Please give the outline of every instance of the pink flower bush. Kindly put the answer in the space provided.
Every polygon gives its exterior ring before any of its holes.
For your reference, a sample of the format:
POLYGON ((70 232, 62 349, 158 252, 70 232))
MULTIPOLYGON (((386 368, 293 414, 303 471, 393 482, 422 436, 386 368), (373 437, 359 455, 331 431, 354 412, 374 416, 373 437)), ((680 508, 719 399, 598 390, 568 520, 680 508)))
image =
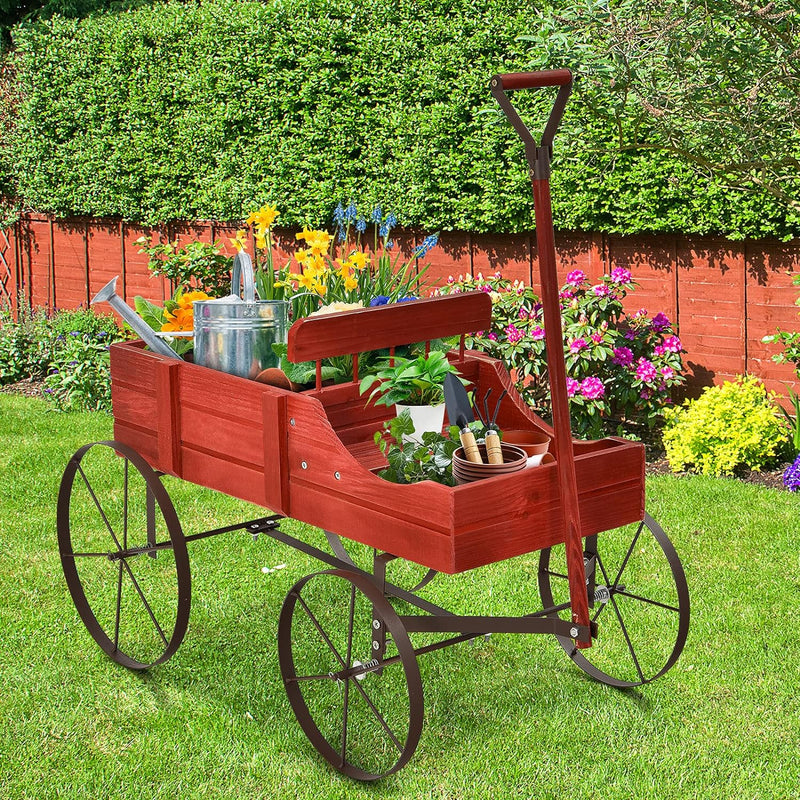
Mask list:
POLYGON ((605 393, 605 388, 602 381, 598 377, 589 376, 584 378, 580 385, 582 394, 586 399, 591 400, 602 398, 605 393))
MULTIPOLYGON (((582 270, 571 270, 560 292, 567 386, 574 434, 598 439, 607 431, 616 431, 620 420, 634 420, 653 425, 669 402, 672 389, 683 383, 682 345, 665 314, 657 313, 651 317, 643 307, 631 315, 625 311, 623 301, 635 287, 630 270, 619 267, 592 284, 582 270)), ((551 412, 545 335, 542 305, 531 287, 496 275, 489 278, 467 276, 438 290, 443 294, 489 287, 493 305, 492 329, 467 339, 467 346, 485 351, 503 361, 515 377, 515 387, 537 412, 547 415, 551 412)))
POLYGON ((612 362, 620 366, 630 366, 633 362, 633 351, 628 347, 621 347, 617 348, 614 348, 612 362))
POLYGON ((637 364, 636 373, 636 378, 643 382, 647 382, 655 380, 657 376, 656 367, 648 360, 644 358, 640 358, 637 364))
POLYGON ((578 338, 570 342, 569 348, 572 353, 577 353, 584 349, 588 346, 586 340, 582 338, 578 338))
POLYGON ((566 277, 566 284, 570 285, 577 288, 585 281, 587 277, 585 273, 581 270, 574 270, 569 273, 566 277))

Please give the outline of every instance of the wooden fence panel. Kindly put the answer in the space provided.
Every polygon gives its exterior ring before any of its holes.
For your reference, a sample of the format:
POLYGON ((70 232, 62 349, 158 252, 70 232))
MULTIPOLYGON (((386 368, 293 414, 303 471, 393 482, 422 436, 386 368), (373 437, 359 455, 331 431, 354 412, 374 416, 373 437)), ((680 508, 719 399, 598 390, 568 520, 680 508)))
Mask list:
MULTIPOLYGON (((790 242, 764 241, 732 242, 714 237, 650 236, 624 236, 558 232, 556 238, 558 274, 562 281, 571 270, 582 269, 593 283, 616 267, 630 268, 638 287, 626 300, 629 313, 645 307, 651 315, 661 310, 675 323, 686 350, 690 394, 696 395, 703 387, 748 371, 765 380, 768 387, 784 393, 787 385, 800 390, 791 366, 775 364, 770 358, 779 348, 762 344, 761 339, 777 329, 800 330, 796 301, 800 288, 792 285, 792 277, 800 272, 800 240, 790 242)), ((124 222, 94 219, 56 220, 31 213, 9 231, 7 245, 0 237, 2 302, 24 287, 26 298, 36 306, 65 308, 83 306, 104 283, 119 274, 118 291, 131 306, 137 294, 160 304, 173 290, 166 280, 153 278, 135 240, 151 233, 156 241, 200 239, 208 242, 218 238, 230 254, 235 224, 200 222, 153 230, 124 222)), ((507 277, 538 286, 538 261, 535 234, 499 235, 446 232, 425 260, 432 264, 426 276, 433 286, 445 282, 450 275, 501 272, 507 277)), ((299 244, 292 229, 275 230, 276 266, 285 266, 299 244)), ((394 253, 407 260, 424 235, 408 231, 396 234, 394 253)))

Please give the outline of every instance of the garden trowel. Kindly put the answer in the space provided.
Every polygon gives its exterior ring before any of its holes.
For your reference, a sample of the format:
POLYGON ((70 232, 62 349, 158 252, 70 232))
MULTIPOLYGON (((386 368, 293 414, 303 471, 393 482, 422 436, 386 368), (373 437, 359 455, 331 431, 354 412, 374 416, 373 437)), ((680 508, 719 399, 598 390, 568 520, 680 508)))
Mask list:
POLYGON ((460 439, 467 460, 474 463, 483 463, 474 435, 467 425, 474 420, 474 416, 467 392, 455 373, 448 373, 444 380, 444 392, 447 414, 451 424, 458 426, 460 439))

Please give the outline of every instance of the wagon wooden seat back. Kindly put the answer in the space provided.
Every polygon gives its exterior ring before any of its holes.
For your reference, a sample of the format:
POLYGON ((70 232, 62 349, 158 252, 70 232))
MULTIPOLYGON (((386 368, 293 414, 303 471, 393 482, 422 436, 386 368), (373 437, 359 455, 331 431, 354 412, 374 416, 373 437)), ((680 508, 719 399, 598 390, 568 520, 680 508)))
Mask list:
MULTIPOLYGON (((111 370, 116 439, 137 449, 155 469, 248 501, 448 574, 564 542, 564 517, 559 498, 556 463, 455 487, 425 481, 408 486, 386 482, 374 473, 382 458, 371 437, 389 413, 382 407, 366 406, 355 381, 295 393, 153 354, 137 342, 112 345, 111 370)), ((293 360, 312 360, 473 332, 488 328, 492 301, 483 293, 450 296, 304 319, 291 327, 288 352, 293 360)), ((644 450, 641 445, 610 437, 598 442, 574 442, 583 536, 644 518, 644 450)), ((509 392, 497 420, 501 428, 550 428, 525 405, 500 361, 463 349, 449 354, 459 370, 474 386, 478 400, 491 388, 495 397, 503 387, 509 392)))

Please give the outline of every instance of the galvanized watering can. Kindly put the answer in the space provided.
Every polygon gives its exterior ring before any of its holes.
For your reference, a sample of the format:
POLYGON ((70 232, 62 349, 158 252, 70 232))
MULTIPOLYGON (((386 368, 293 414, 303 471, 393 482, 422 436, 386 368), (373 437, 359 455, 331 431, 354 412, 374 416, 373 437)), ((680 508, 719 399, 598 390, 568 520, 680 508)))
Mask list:
POLYGON ((279 360, 272 350, 272 343, 287 343, 289 303, 285 301, 256 301, 255 296, 255 282, 251 259, 246 253, 240 252, 235 256, 232 277, 232 294, 224 298, 194 302, 194 363, 253 380, 264 369, 278 366, 279 360), (243 283, 243 297, 240 297, 241 283, 243 283))

